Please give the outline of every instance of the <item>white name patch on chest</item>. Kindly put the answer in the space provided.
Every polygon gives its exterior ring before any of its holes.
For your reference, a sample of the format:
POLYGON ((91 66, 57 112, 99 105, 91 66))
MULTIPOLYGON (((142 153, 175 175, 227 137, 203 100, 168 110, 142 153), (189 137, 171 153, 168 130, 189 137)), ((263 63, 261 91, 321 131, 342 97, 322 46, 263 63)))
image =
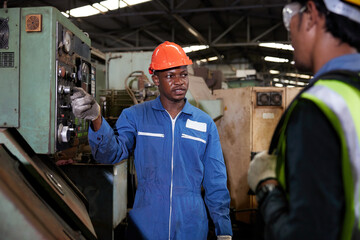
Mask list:
POLYGON ((202 122, 193 121, 189 119, 188 119, 186 123, 186 128, 188 128, 203 132, 206 132, 207 130, 207 124, 202 122))

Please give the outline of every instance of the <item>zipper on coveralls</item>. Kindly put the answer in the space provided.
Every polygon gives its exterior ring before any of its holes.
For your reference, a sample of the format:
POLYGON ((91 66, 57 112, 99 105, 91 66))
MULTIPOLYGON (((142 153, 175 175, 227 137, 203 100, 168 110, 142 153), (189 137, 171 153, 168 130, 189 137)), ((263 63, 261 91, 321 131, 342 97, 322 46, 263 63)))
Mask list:
POLYGON ((165 110, 168 114, 171 120, 172 124, 172 147, 171 164, 171 177, 170 194, 170 206, 169 223, 169 235, 168 239, 170 240, 171 231, 171 227, 172 209, 172 201, 173 183, 173 164, 174 146, 174 135, 175 123, 178 116, 180 115, 181 111, 178 114, 174 119, 171 116, 168 111, 165 110))

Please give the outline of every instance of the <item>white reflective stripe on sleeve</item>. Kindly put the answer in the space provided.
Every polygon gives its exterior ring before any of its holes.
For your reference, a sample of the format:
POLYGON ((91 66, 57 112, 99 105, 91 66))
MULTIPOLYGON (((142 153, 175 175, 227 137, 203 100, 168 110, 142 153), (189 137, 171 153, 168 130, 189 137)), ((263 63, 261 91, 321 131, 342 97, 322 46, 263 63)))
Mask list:
POLYGON ((164 138, 164 134, 158 133, 143 132, 138 132, 138 135, 147 136, 156 137, 160 137, 164 138))
POLYGON ((207 124, 202 122, 193 121, 189 119, 188 119, 186 123, 186 128, 188 128, 203 132, 206 132, 207 130, 207 124))
POLYGON ((190 139, 202 142, 205 144, 206 144, 206 141, 200 138, 191 136, 186 134, 182 134, 181 137, 184 138, 190 139))
POLYGON ((347 144, 350 159, 352 167, 352 175, 355 189, 354 190, 355 195, 354 197, 356 223, 359 219, 359 196, 360 158, 360 148, 359 141, 356 130, 353 118, 347 104, 341 95, 329 88, 324 86, 314 86, 307 91, 307 93, 315 96, 326 104, 336 115, 340 121, 344 132, 347 144))

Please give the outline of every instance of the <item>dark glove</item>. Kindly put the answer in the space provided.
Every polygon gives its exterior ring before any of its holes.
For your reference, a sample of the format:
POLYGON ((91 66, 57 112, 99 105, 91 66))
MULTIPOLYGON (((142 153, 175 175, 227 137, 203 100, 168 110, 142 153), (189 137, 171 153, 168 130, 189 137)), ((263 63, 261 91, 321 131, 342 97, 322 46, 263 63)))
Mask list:
POLYGON ((71 104, 73 113, 75 117, 92 121, 97 119, 101 114, 100 107, 99 105, 93 97, 84 90, 82 88, 74 87, 73 89, 74 93, 73 94, 70 98, 71 98, 71 104))

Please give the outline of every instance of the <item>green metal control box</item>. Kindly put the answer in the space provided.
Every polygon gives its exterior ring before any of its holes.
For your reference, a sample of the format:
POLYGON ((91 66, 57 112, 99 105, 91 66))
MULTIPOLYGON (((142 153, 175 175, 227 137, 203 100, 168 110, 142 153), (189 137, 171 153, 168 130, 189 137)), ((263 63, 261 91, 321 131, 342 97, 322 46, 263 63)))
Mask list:
POLYGON ((70 97, 74 87, 81 87, 88 92, 95 95, 95 71, 90 62, 90 49, 91 43, 88 35, 80 30, 56 9, 51 7, 38 7, 34 8, 20 8, 0 9, 0 126, 5 128, 12 127, 16 128, 37 154, 52 154, 71 147, 87 139, 88 122, 76 118, 72 115, 70 97))

